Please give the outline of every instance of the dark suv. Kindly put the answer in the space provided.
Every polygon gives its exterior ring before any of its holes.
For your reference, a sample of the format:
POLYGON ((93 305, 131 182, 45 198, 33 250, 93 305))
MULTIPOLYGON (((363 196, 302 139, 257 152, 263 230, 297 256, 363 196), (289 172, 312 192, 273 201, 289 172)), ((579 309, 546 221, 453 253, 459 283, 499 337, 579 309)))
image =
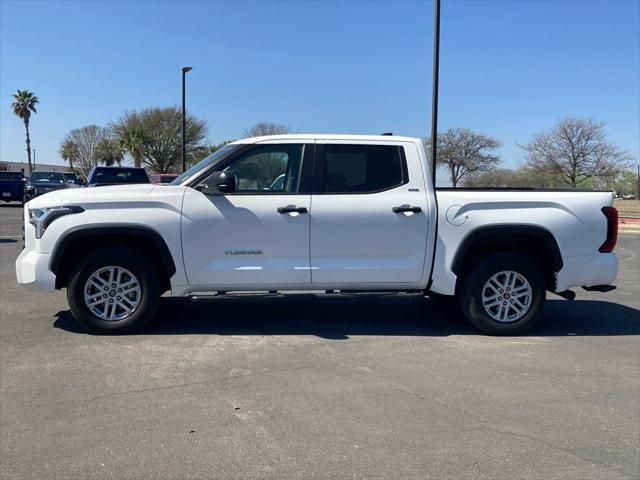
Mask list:
POLYGON ((87 186, 90 187, 129 184, 141 184, 150 183, 149 177, 143 168, 129 167, 94 167, 89 174, 87 181, 87 186))

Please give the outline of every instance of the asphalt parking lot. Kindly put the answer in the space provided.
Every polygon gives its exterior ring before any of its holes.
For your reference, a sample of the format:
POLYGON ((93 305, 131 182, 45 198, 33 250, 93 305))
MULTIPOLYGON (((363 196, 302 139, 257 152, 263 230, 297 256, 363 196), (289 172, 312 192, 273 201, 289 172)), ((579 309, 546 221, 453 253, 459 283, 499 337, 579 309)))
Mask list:
POLYGON ((213 299, 197 303, 164 299, 157 319, 144 334, 113 337, 87 335, 75 322, 68 311, 65 292, 34 295, 16 284, 13 263, 20 251, 20 208, 0 204, 0 456, 1 479, 146 478, 366 478, 609 479, 640 477, 640 235, 622 235, 616 250, 622 262, 617 291, 606 294, 580 292, 573 303, 550 294, 541 322, 525 336, 503 338, 482 336, 452 310, 414 296, 322 297, 310 296, 213 299))

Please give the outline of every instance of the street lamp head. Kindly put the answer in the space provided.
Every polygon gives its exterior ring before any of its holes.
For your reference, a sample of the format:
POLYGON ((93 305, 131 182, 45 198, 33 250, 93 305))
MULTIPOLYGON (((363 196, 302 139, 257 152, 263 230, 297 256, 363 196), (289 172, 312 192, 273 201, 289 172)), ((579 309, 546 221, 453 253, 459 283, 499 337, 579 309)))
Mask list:
POLYGON ((186 66, 188 67, 183 67, 182 70, 183 73, 186 73, 192 70, 192 67, 186 66))

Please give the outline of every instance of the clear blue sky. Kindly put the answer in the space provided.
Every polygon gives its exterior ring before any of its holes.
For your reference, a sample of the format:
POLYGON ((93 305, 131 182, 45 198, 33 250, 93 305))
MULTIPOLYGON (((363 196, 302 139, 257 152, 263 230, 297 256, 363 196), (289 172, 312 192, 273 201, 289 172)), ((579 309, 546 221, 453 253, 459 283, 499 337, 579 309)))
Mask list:
MULTIPOLYGON (((180 104, 180 68, 186 64, 194 67, 188 78, 188 111, 208 121, 210 142, 241 137, 244 130, 260 120, 283 123, 300 132, 378 133, 385 132, 424 137, 429 132, 432 47, 432 2, 179 2, 163 1, 121 2, 15 2, 2 0, 0 8, 0 160, 17 161, 26 159, 23 124, 10 113, 11 94, 18 88, 34 91, 42 101, 32 123, 32 139, 39 163, 61 163, 57 151, 60 140, 70 129, 93 123, 104 125, 129 109, 180 104)), ((636 0, 608 1, 443 1, 442 23, 440 127, 463 126, 497 137, 504 144, 500 152, 506 166, 517 166, 523 157, 517 145, 564 116, 590 117, 607 121, 611 139, 638 157, 640 149, 640 3, 636 0)))

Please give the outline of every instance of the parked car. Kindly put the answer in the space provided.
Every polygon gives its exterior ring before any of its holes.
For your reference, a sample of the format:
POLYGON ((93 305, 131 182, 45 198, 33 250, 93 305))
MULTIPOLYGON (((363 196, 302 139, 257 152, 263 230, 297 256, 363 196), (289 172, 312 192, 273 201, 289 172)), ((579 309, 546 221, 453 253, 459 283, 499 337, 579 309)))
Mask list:
POLYGON ((178 174, 166 174, 168 173, 162 174, 156 173, 149 176, 151 183, 158 184, 168 185, 169 184, 179 176, 178 174))
POLYGON ((54 191, 69 188, 63 172, 53 171, 34 171, 29 178, 25 190, 25 202, 31 200, 40 195, 54 191))
POLYGON ((5 202, 15 201, 24 202, 24 194, 26 181, 23 174, 20 172, 0 172, 0 190, 2 198, 5 202))
POLYGON ((414 292, 455 298, 461 310, 476 327, 491 334, 513 334, 531 327, 543 307, 547 290, 571 300, 573 286, 604 292, 612 290, 619 263, 613 251, 617 238, 617 212, 612 206, 612 193, 597 191, 514 189, 434 189, 427 156, 420 138, 384 136, 287 135, 247 139, 228 144, 182 174, 168 186, 137 185, 59 192, 34 200, 25 214, 25 247, 16 262, 17 282, 35 290, 48 291, 65 288, 72 314, 91 332, 116 333, 139 329, 152 318, 163 291, 175 296, 215 295, 238 291, 324 290, 334 292, 414 292))
POLYGON ((129 184, 146 184, 151 183, 144 168, 128 167, 94 167, 89 174, 87 178, 87 186, 92 187, 116 185, 129 184))
POLYGON ((84 185, 84 183, 75 173, 71 172, 64 172, 63 174, 66 182, 67 182, 69 188, 78 188, 84 185))
POLYGON ((633 194, 623 194, 622 197, 623 200, 633 200, 635 199, 635 195, 633 194))

